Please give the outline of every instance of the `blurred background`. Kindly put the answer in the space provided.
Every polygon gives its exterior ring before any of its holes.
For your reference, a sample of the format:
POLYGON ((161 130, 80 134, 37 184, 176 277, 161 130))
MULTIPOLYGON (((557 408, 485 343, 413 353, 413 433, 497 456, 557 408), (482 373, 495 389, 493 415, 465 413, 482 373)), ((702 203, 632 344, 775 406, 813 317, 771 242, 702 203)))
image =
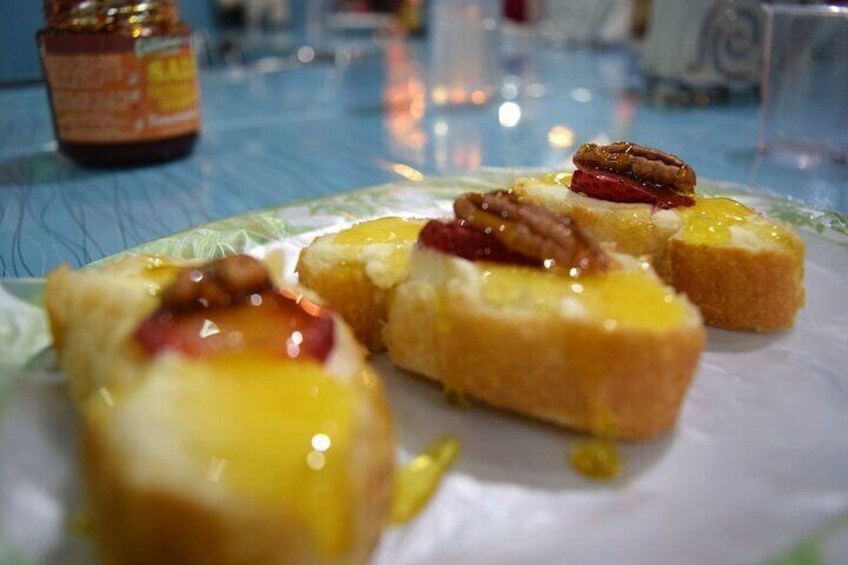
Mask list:
MULTIPOLYGON (((409 0, 181 0, 179 4, 183 19, 192 25, 203 49, 204 63, 212 66, 245 63, 266 57, 291 55, 300 46, 316 42, 329 33, 363 37, 400 28, 416 36, 426 36, 429 11, 437 4, 469 4, 463 1, 409 0)), ((762 38, 762 29, 757 25, 759 5, 789 2, 750 0, 503 0, 499 2, 470 2, 482 6, 495 6, 508 24, 518 25, 551 43, 567 47, 586 46, 642 45, 651 27, 676 26, 683 41, 691 43, 695 36, 708 35, 723 27, 735 26, 735 49, 742 49, 740 33, 749 33, 748 39, 762 38), (696 23, 709 24, 715 29, 695 30, 696 23), (721 16, 730 8, 735 14, 721 16)), ((34 35, 43 24, 42 1, 1 0, 0 5, 0 84, 40 80, 40 70, 34 35)), ((670 71, 674 63, 659 57, 651 70, 661 74, 670 71)), ((669 37, 654 33, 648 44, 668 41, 669 37)), ((790 2, 794 4, 841 4, 845 3, 811 1, 790 2)), ((666 42, 665 59, 671 57, 675 50, 666 42)), ((734 54, 728 51, 721 55, 727 62, 734 54)), ((675 43, 687 50, 699 46, 675 43)))

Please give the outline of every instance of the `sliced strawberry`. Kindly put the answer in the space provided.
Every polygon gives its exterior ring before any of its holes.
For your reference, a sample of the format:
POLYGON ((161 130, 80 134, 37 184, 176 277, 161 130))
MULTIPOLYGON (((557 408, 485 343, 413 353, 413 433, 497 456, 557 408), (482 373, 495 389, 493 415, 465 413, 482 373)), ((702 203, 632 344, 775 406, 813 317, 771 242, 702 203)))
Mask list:
POLYGON ((524 265, 538 265, 538 261, 509 249, 499 242, 493 235, 487 234, 460 220, 443 221, 437 220, 431 220, 424 226, 419 235, 419 243, 425 247, 472 261, 486 261, 524 265))
POLYGON ((261 351, 294 359, 309 358, 324 361, 334 345, 334 322, 325 310, 291 291, 269 290, 248 296, 237 304, 172 312, 162 307, 144 320, 135 331, 134 337, 150 357, 165 350, 173 350, 190 357, 204 357, 224 352, 245 351, 261 351))
POLYGON ((640 182, 623 175, 607 171, 578 169, 573 175, 571 185, 572 190, 592 197, 613 202, 630 203, 646 203, 664 209, 694 205, 694 199, 690 196, 679 193, 669 188, 651 185, 640 182))

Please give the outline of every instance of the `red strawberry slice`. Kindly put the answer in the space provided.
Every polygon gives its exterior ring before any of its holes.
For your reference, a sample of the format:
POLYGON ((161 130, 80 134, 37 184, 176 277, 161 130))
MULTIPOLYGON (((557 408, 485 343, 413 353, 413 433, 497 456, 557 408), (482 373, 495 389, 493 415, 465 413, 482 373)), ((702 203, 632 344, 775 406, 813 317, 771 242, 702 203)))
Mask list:
POLYGON ((492 235, 479 230, 461 220, 442 221, 438 220, 431 220, 424 226, 419 235, 419 243, 425 247, 472 261, 482 261, 535 266, 539 264, 537 261, 507 248, 492 235))
POLYGON ((224 352, 257 351, 294 359, 308 358, 324 361, 334 345, 334 323, 327 311, 292 291, 284 290, 270 290, 250 295, 237 304, 174 312, 161 308, 144 320, 135 331, 134 337, 149 357, 169 349, 190 357, 201 358, 224 352))
POLYGON ((629 203, 646 203, 664 209, 694 205, 694 199, 687 195, 681 194, 669 188, 645 184, 620 174, 607 171, 578 169, 573 175, 570 189, 591 197, 614 202, 629 203))

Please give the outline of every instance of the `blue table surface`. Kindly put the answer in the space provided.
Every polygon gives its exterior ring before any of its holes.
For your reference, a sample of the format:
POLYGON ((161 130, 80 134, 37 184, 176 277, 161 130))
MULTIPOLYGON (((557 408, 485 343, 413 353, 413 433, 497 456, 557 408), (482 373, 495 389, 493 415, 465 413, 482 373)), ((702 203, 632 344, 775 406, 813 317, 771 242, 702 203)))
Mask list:
POLYGON ((0 90, 0 277, 40 277, 63 261, 76 266, 198 224, 256 209, 421 175, 444 175, 490 166, 563 167, 579 144, 596 138, 625 139, 665 149, 687 160, 702 177, 746 184, 760 190, 775 192, 827 209, 848 210, 848 166, 798 170, 775 164, 757 155, 758 107, 756 103, 695 108, 663 108, 643 103, 637 93, 641 83, 634 55, 624 51, 573 51, 534 46, 514 49, 504 57, 502 93, 486 106, 438 109, 426 103, 424 79, 426 68, 421 45, 394 42, 349 66, 320 63, 280 69, 271 65, 203 71, 202 78, 204 125, 202 137, 192 157, 164 164, 124 170, 88 170, 77 167, 57 152, 44 88, 38 86, 0 90), (509 128, 498 120, 516 109, 520 108, 520 120, 509 128), (378 102, 387 96, 396 103, 386 106, 378 102))

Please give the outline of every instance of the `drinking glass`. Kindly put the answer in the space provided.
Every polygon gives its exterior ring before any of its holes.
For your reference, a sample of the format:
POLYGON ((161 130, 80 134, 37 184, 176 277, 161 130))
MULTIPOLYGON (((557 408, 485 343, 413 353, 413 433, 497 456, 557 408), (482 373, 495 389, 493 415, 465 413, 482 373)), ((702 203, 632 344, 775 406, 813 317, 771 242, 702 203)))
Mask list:
POLYGON ((762 83, 762 99, 759 147, 761 153, 792 166, 803 168, 829 163, 845 163, 848 158, 848 8, 832 6, 767 5, 765 9, 767 13, 767 30, 765 52, 765 71, 762 83))
POLYGON ((428 81, 430 101, 435 105, 472 104, 485 104, 494 95, 500 75, 500 55, 498 39, 501 5, 499 0, 435 0, 430 3, 428 35, 429 66, 428 81))

